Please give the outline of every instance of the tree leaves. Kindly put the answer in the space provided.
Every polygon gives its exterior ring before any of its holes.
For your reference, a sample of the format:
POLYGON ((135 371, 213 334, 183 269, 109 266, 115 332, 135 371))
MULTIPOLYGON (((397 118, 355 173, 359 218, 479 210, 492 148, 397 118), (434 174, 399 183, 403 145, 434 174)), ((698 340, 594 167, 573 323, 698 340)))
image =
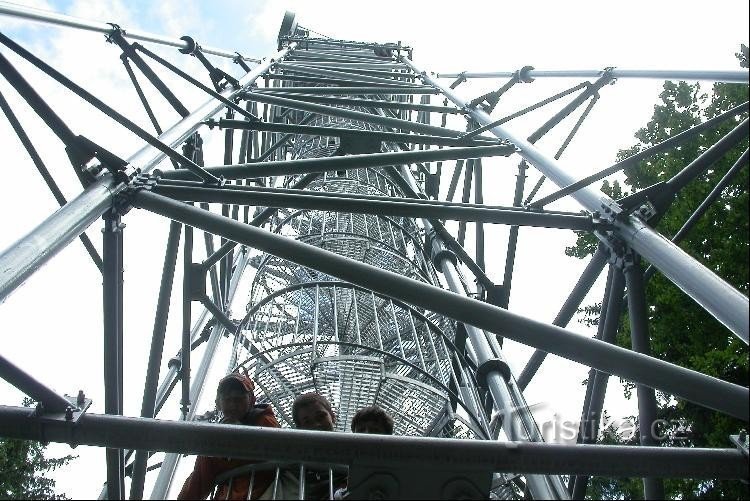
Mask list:
MULTIPOLYGON (((746 346, 674 285, 657 272, 646 286, 652 356, 732 382, 746 386, 748 381, 748 351, 746 346)), ((750 252, 748 218, 748 169, 746 165, 722 192, 718 199, 681 242, 680 247, 743 293, 748 295, 748 256, 750 252)), ((666 82, 651 120, 635 134, 638 143, 618 153, 618 161, 628 157, 748 100, 748 85, 715 83, 709 97, 698 84, 666 82)), ((732 447, 727 436, 738 433, 746 423, 690 403, 669 397, 659 406, 659 418, 685 423, 680 433, 665 441, 664 445, 700 447, 732 447)), ((690 142, 642 161, 625 170, 625 188, 634 193, 672 177, 746 118, 746 113, 737 119, 727 121, 690 142)), ((708 168, 692 183, 679 192, 655 228, 668 238, 673 237, 749 144, 745 138, 723 158, 708 168)), ((748 486, 737 481, 699 480, 675 480, 665 481, 666 494, 671 498, 748 498, 748 486)), ((600 496, 630 498, 643 496, 641 490, 634 491, 632 479, 614 480, 592 482, 592 498, 600 496)), ((593 253, 598 243, 592 236, 579 233, 576 245, 565 250, 567 255, 583 258, 593 253)), ((619 345, 630 348, 630 330, 626 312, 616 340, 619 345)), ((623 187, 605 182, 601 189, 615 200, 625 195, 623 187)), ((598 304, 583 309, 584 323, 597 324, 598 304)), ((747 46, 737 56, 742 67, 748 67, 747 46)), ((603 435, 601 440, 613 440, 612 436, 603 435)))

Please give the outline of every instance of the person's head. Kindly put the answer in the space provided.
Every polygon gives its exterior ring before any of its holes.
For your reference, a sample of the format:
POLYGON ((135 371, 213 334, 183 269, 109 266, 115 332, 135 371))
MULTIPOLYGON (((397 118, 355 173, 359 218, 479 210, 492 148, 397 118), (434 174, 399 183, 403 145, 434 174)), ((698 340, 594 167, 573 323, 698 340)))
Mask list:
POLYGON ((242 419, 253 407, 255 403, 254 388, 254 382, 248 377, 238 373, 230 373, 219 382, 217 389, 216 403, 218 410, 222 412, 224 418, 222 422, 229 423, 240 423, 242 419))
POLYGON ((295 425, 299 429, 325 431, 334 431, 335 415, 330 404, 326 398, 319 394, 314 392, 310 392, 298 396, 295 400, 292 407, 292 415, 295 425))
POLYGON ((355 433, 382 434, 393 435, 394 424, 393 420, 384 410, 377 406, 372 406, 358 410, 351 422, 351 430, 355 433))

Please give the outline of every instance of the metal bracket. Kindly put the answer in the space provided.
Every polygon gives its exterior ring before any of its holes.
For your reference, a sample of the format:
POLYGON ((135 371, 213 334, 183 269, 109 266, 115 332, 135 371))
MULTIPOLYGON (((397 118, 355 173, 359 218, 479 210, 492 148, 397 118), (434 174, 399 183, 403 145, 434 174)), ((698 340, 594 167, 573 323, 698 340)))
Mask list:
MULTIPOLYGON (((600 200, 601 204, 601 209, 596 216, 596 220, 608 223, 613 223, 617 220, 621 220, 629 215, 629 211, 623 208, 619 201, 616 201, 602 197, 600 200)), ((592 219, 594 216, 592 213, 592 219)))
POLYGON ((730 440, 740 451, 747 460, 749 457, 749 453, 748 434, 743 430, 737 435, 730 435, 730 440))
POLYGON ((92 404, 92 400, 85 397, 84 393, 81 389, 76 397, 72 397, 64 393, 63 397, 70 402, 70 406, 63 412, 47 412, 41 403, 37 404, 33 415, 43 421, 62 421, 74 424, 78 422, 92 404))
POLYGON ((245 62, 243 57, 239 52, 235 52, 236 56, 232 59, 233 62, 243 68, 243 70, 249 73, 251 69, 245 62))
POLYGON ((183 49, 177 49, 183 54, 191 55, 197 58, 209 72, 209 76, 217 91, 223 90, 227 85, 231 85, 236 88, 240 87, 238 80, 225 72, 217 68, 211 64, 202 52, 199 44, 191 36, 183 36, 179 38, 186 42, 188 46, 183 49))
POLYGON ((115 211, 121 215, 125 215, 132 207, 130 202, 134 194, 142 190, 150 190, 158 183, 158 175, 142 174, 139 169, 135 169, 134 175, 131 179, 126 189, 115 196, 113 206, 115 211))
POLYGON ((534 81, 534 78, 529 75, 529 72, 535 69, 533 66, 528 65, 523 67, 519 70, 517 70, 515 77, 519 82, 526 83, 530 83, 534 81))
POLYGON ((450 89, 454 89, 458 87, 458 85, 459 85, 467 80, 465 74, 466 76, 466 71, 461 71, 463 72, 460 72, 457 79, 450 85, 450 89))

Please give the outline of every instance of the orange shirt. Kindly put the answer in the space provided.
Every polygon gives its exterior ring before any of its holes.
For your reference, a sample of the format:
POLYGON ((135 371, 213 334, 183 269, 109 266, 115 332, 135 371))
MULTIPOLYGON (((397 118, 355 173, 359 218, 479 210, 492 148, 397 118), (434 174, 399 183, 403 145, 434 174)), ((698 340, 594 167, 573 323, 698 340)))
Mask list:
MULTIPOLYGON (((178 496, 177 500, 204 499, 210 494, 216 478, 222 473, 241 466, 258 462, 253 460, 197 456, 195 463, 194 470, 187 478, 178 496)), ((222 484, 219 488, 216 499, 244 500, 249 499, 257 499, 268 487, 274 479, 275 471, 256 471, 251 495, 248 499, 248 494, 250 479, 250 473, 236 478, 232 481, 231 492, 227 493, 228 483, 222 484)), ((243 423, 251 426, 280 427, 270 406, 266 405, 251 421, 243 423)))

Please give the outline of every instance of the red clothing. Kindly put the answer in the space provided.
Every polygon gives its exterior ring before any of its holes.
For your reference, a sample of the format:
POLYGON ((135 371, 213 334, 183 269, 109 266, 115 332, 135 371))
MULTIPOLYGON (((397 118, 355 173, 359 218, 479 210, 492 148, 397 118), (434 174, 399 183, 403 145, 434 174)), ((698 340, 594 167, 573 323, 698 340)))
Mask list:
MULTIPOLYGON (((197 456, 195 463, 194 470, 187 478, 177 500, 204 499, 210 494, 216 478, 222 473, 241 466, 258 462, 253 460, 197 456)), ((275 471, 256 471, 251 495, 248 499, 248 492, 251 473, 234 478, 232 482, 231 491, 227 497, 228 482, 221 485, 215 498, 219 500, 227 499, 236 500, 257 499, 268 487, 274 479, 275 471)), ((270 405, 256 406, 255 415, 249 418, 242 424, 280 428, 270 405)))

